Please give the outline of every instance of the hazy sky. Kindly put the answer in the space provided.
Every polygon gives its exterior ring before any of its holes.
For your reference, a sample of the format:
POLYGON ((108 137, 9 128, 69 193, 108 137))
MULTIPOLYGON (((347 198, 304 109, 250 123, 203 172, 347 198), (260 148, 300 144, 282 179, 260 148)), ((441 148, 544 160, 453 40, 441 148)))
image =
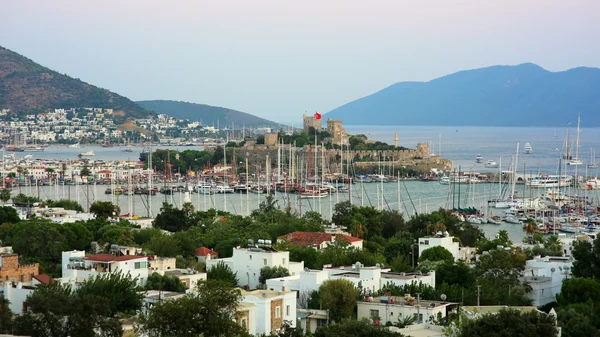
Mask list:
POLYGON ((213 0, 209 1, 97 0, 3 0, 1 5, 0 44, 51 68, 134 99, 171 99, 229 107, 281 122, 298 122, 304 110, 325 112, 399 81, 425 81, 460 70, 492 65, 534 62, 549 70, 558 71, 578 66, 600 66, 600 0, 430 0, 301 0, 213 0))

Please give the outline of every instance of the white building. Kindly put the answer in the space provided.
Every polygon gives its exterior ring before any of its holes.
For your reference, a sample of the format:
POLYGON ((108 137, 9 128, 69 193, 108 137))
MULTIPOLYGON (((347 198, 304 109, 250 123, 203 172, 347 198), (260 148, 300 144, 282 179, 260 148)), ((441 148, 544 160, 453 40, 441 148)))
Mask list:
POLYGON ((250 289, 256 289, 259 285, 260 270, 264 267, 274 267, 279 266, 288 269, 290 275, 297 275, 304 269, 304 262, 289 262, 289 252, 285 251, 278 251, 266 245, 261 247, 239 248, 234 248, 232 257, 227 258, 211 259, 206 261, 206 269, 208 270, 221 262, 228 266, 236 274, 241 286, 246 286, 250 289))
POLYGON ((321 270, 311 270, 307 269, 302 271, 298 274, 280 278, 276 278, 267 280, 267 289, 276 290, 287 289, 297 291, 301 293, 309 293, 314 290, 318 290, 322 283, 328 280, 344 279, 353 283, 355 287, 363 286, 361 287, 371 293, 378 291, 388 284, 392 284, 401 287, 408 284, 417 283, 421 283, 435 288, 435 272, 433 271, 424 274, 420 273, 392 273, 389 269, 376 266, 372 267, 365 267, 357 262, 354 266, 333 268, 326 266, 321 270))
POLYGON ((455 241, 453 236, 449 236, 448 232, 438 232, 435 236, 431 236, 419 238, 418 243, 419 243, 418 258, 424 250, 434 247, 439 246, 443 247, 449 251, 453 256, 456 262, 460 257, 459 246, 459 242, 455 241))
POLYGON ((255 290, 250 292, 242 291, 242 302, 254 305, 256 306, 255 334, 270 334, 275 333, 281 329, 284 323, 288 323, 292 327, 296 327, 296 292, 290 291, 255 290))
POLYGON ((525 295, 532 299, 536 307, 552 302, 556 300, 556 295, 560 293, 563 281, 569 277, 573 263, 572 257, 539 257, 526 261, 526 265, 523 279, 531 285, 532 291, 525 295))
POLYGON ((438 318, 438 313, 442 318, 447 316, 450 311, 456 309, 459 304, 442 301, 431 301, 419 300, 409 295, 403 297, 397 296, 384 296, 372 298, 368 297, 363 301, 357 301, 357 319, 369 318, 374 321, 379 319, 381 325, 386 325, 387 321, 393 323, 406 316, 415 317, 415 324, 430 322, 438 318))
POLYGON ((90 278, 105 273, 120 272, 133 278, 137 278, 138 285, 144 286, 149 276, 148 259, 146 256, 129 255, 123 256, 116 256, 105 254, 100 254, 85 256, 85 251, 67 251, 62 253, 62 277, 59 281, 75 284, 80 283, 90 278))

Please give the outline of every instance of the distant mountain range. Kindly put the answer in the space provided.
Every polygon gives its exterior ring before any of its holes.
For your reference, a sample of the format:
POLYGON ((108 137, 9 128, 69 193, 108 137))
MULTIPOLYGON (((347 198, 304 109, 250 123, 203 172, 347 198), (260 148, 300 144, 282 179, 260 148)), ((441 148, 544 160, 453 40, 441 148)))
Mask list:
POLYGON ((132 117, 145 117, 153 113, 141 107, 129 99, 105 89, 97 87, 44 67, 21 55, 0 46, 0 109, 9 108, 11 112, 19 115, 43 112, 49 109, 58 108, 87 107, 110 108, 114 109, 116 118, 121 119, 132 117))
POLYGON ((243 125, 248 126, 273 126, 278 124, 268 120, 246 113, 226 108, 186 102, 165 100, 148 100, 146 101, 139 101, 136 103, 145 108, 159 113, 163 113, 181 119, 188 119, 194 121, 200 121, 204 124, 230 128, 232 122, 238 127, 243 125))
POLYGON ((339 107, 325 114, 324 118, 341 119, 345 125, 422 125, 457 126, 560 126, 577 120, 577 115, 581 113, 582 127, 600 127, 600 69, 581 67, 559 72, 550 72, 534 64, 528 63, 514 66, 496 66, 459 72, 426 82, 400 82, 373 94, 356 100, 339 107))

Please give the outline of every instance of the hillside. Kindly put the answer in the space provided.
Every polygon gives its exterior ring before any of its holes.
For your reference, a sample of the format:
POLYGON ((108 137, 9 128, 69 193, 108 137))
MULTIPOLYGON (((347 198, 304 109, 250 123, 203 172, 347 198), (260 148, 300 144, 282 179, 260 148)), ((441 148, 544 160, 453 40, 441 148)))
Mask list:
POLYGON ((217 122, 222 127, 231 127, 232 121, 235 125, 258 126, 273 126, 278 124, 271 121, 257 117, 253 115, 235 110, 207 105, 177 101, 161 100, 149 100, 145 101, 139 101, 136 103, 147 109, 153 110, 156 112, 165 114, 182 119, 188 119, 194 121, 200 121, 204 124, 217 126, 217 122))
POLYGON ((129 117, 145 117, 151 113, 127 98, 105 89, 96 87, 82 81, 57 72, 40 65, 25 57, 7 49, 0 47, 0 108, 10 108, 11 112, 20 115, 40 112, 55 108, 90 107, 111 108, 119 112, 115 114, 123 119, 129 117))
POLYGON ((327 113, 324 118, 342 119, 344 124, 357 125, 430 125, 451 126, 455 125, 492 126, 552 126, 563 125, 577 120, 577 114, 581 113, 582 124, 586 127, 600 126, 600 68, 576 68, 561 72, 551 72, 531 63, 514 66, 498 66, 458 72, 427 82, 400 82, 373 94, 346 104, 327 113))

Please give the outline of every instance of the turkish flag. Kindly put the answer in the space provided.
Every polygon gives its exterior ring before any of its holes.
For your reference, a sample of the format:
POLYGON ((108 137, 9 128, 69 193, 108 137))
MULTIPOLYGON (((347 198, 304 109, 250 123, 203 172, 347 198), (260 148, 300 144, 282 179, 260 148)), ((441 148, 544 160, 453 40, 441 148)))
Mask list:
POLYGON ((315 112, 315 116, 314 116, 316 120, 321 120, 321 114, 317 112, 315 112))

